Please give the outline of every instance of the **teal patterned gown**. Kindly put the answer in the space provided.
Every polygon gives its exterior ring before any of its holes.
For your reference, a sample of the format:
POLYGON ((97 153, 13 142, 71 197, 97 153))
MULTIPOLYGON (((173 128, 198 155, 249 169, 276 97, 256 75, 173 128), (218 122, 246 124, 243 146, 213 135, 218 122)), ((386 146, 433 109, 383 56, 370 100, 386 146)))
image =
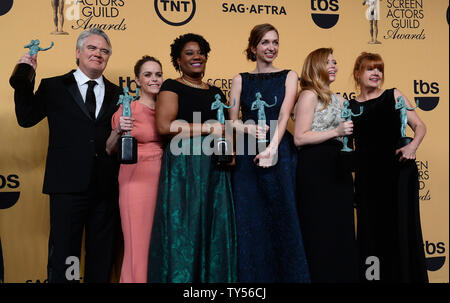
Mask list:
MULTIPOLYGON (((204 136, 182 139, 178 146, 190 151, 190 156, 183 152, 177 155, 175 149, 171 148, 170 141, 166 146, 162 160, 157 202, 151 238, 149 258, 148 282, 169 282, 180 283, 203 282, 236 282, 237 276, 235 217, 229 172, 217 167, 209 155, 202 154, 201 147, 204 136)), ((226 100, 220 89, 212 86, 207 90, 199 89, 186 86, 174 80, 169 79, 162 84, 161 91, 171 91, 177 94, 179 107, 177 119, 181 119, 190 123, 195 122, 204 122, 209 119, 216 119, 216 111, 211 110, 211 103, 215 101, 214 94, 220 94, 222 100, 226 100), (194 121, 193 112, 201 113, 201 121, 194 121)))

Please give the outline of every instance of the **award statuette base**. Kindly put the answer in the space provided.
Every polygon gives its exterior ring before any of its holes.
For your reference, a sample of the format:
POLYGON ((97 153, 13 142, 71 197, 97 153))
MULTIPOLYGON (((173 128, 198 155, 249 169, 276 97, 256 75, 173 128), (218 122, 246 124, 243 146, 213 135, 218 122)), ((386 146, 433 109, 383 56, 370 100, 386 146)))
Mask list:
POLYGON ((220 165, 225 164, 231 163, 233 159, 233 157, 231 153, 229 148, 230 146, 229 142, 224 138, 220 138, 215 146, 214 145, 213 161, 220 165))
POLYGON ((32 83, 34 79, 36 74, 34 69, 31 65, 24 63, 20 63, 15 66, 15 67, 9 80, 10 85, 15 89, 26 84, 30 84, 32 83))
POLYGON ((127 135, 125 135, 119 138, 118 153, 118 159, 121 164, 133 164, 137 163, 137 141, 134 137, 127 135))
POLYGON ((342 148, 341 151, 343 153, 350 153, 354 152, 353 149, 349 148, 346 146, 342 148))

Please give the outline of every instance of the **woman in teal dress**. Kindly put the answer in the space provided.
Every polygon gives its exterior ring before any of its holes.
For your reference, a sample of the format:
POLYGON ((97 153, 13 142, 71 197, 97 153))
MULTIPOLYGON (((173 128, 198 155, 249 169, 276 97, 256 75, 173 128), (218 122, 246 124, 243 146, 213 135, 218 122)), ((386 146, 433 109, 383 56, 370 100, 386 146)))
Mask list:
POLYGON ((209 154, 204 152, 209 148, 207 142, 212 136, 222 136, 225 127, 215 120, 217 112, 211 109, 211 104, 216 100, 215 95, 219 94, 222 100, 227 100, 219 88, 209 85, 202 81, 210 48, 208 42, 201 36, 194 34, 186 34, 177 38, 171 46, 171 54, 172 62, 176 70, 182 72, 178 79, 168 79, 163 83, 156 104, 156 126, 159 133, 170 138, 163 155, 157 202, 151 239, 149 258, 148 282, 172 282, 181 283, 204 282, 236 282, 236 242, 234 209, 229 172, 215 164, 209 154))

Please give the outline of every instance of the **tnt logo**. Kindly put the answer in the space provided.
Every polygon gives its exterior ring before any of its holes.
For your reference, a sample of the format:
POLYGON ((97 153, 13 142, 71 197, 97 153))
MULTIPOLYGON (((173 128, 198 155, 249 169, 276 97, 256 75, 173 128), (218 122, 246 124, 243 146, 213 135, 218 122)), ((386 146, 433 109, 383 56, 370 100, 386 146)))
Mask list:
POLYGON ((7 14, 9 12, 13 5, 13 0, 1 0, 0 3, 0 16, 7 14))
MULTIPOLYGON (((6 209, 11 207, 16 204, 18 200, 20 195, 20 191, 11 191, 9 192, 0 192, 0 209, 6 209)), ((7 189, 16 189, 20 186, 19 177, 20 176, 13 174, 9 175, 0 175, 0 190, 7 189)))
POLYGON ((180 26, 186 24, 191 21, 195 14, 196 10, 196 4, 195 0, 155 0, 154 3, 155 10, 160 19, 166 23, 173 26, 180 26))
POLYGON ((311 15, 313 20, 316 25, 324 29, 328 29, 336 25, 339 19, 339 14, 337 14, 339 9, 338 0, 311 0, 311 8, 312 12, 311 15))
POLYGON ((438 105, 439 101, 439 96, 435 96, 439 93, 439 85, 437 82, 433 82, 429 83, 425 81, 421 80, 414 80, 414 93, 417 95, 429 95, 427 96, 416 96, 415 99, 416 104, 418 103, 419 108, 425 111, 430 111, 434 109, 438 105))
POLYGON ((426 265, 428 270, 431 271, 436 271, 440 269, 444 265, 446 258, 446 256, 441 254, 444 254, 446 250, 445 247, 445 243, 443 242, 434 243, 427 241, 424 243, 425 250, 428 256, 432 256, 426 258, 426 265), (434 256, 435 254, 439 254, 439 256, 434 256))

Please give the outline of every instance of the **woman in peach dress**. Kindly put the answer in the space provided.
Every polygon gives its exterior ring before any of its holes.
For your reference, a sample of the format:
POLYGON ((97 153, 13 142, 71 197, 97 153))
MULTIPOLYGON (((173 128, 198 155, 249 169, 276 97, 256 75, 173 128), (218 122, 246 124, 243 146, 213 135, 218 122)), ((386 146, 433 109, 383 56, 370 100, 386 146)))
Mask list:
POLYGON ((122 117, 122 105, 112 117, 112 132, 107 143, 107 153, 113 153, 117 151, 118 139, 125 132, 131 130, 131 134, 138 142, 138 160, 136 164, 121 164, 119 175, 119 203, 122 229, 124 240, 124 254, 120 278, 120 283, 143 283, 147 282, 148 254, 156 200, 163 148, 163 140, 158 134, 155 127, 155 101, 163 80, 161 63, 156 58, 145 56, 136 63, 134 70, 137 84, 140 89, 141 96, 135 101, 131 103, 131 109, 132 117, 122 117))

